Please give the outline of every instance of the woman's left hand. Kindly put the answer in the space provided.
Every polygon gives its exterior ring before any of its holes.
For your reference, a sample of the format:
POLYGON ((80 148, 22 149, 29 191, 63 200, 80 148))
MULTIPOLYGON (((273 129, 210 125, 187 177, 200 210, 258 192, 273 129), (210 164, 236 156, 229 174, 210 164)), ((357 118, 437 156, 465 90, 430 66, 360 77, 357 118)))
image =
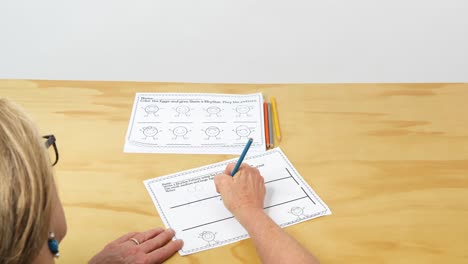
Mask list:
POLYGON ((91 264, 101 263, 99 264, 112 263, 120 264, 127 263, 161 263, 166 260, 183 247, 183 240, 172 240, 175 234, 172 229, 157 228, 143 232, 135 232, 129 233, 106 245, 103 250, 93 257, 89 262, 91 264))

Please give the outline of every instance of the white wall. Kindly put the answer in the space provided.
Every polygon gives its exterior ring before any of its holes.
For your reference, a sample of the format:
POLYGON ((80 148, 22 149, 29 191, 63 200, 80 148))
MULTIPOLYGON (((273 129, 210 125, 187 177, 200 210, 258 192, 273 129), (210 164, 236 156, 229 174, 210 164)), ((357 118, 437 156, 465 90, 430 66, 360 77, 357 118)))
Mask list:
POLYGON ((78 0, 74 1, 56 0, 0 0, 0 78, 114 80, 185 82, 287 83, 298 82, 314 83, 319 82, 468 82, 468 0, 341 0, 278 1, 270 0, 231 1, 223 0, 146 1, 100 0, 78 0))

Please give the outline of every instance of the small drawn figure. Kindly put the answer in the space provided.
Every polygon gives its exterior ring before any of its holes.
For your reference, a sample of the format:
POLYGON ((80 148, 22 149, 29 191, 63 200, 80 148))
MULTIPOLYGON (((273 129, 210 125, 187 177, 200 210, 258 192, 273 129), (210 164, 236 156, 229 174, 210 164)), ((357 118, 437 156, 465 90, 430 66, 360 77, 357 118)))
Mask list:
POLYGON ((244 125, 240 125, 234 130, 233 131, 239 136, 238 140, 247 138, 254 130, 244 125))
POLYGON ((174 134, 175 137, 171 139, 178 139, 180 137, 184 139, 188 139, 185 136, 192 130, 188 130, 186 127, 182 126, 179 126, 169 130, 174 134))
POLYGON ((296 221, 297 220, 301 220, 307 218, 307 214, 306 216, 304 212, 305 207, 292 207, 288 213, 290 213, 297 217, 296 221))
POLYGON ((209 140, 210 138, 221 139, 217 136, 224 130, 220 130, 218 127, 214 126, 210 126, 203 130, 202 130, 207 136, 206 140, 209 140))
POLYGON ((253 110, 253 107, 252 106, 244 105, 240 105, 238 106, 234 109, 238 114, 237 113, 237 117, 242 117, 243 115, 248 117, 249 115, 250 117, 249 113, 252 108, 253 110))
POLYGON ((186 117, 190 116, 189 112, 193 109, 185 105, 180 105, 173 109, 177 112, 177 116, 176 114, 175 117, 185 116, 186 117))
POLYGON ((214 233, 210 231, 203 231, 203 232, 199 234, 199 238, 200 238, 207 242, 207 246, 212 246, 217 244, 220 242, 215 240, 215 235, 216 237, 217 232, 214 233))
POLYGON ((142 138, 145 140, 149 137, 153 138, 153 140, 157 140, 156 135, 160 132, 156 127, 152 126, 148 126, 140 129, 144 135, 146 137, 142 138))
POLYGON ((156 114, 160 109, 157 105, 153 104, 151 105, 147 105, 146 107, 142 107, 146 113, 145 117, 149 117, 147 116, 152 115, 155 117, 159 116, 156 114))
POLYGON ((211 117, 213 115, 217 117, 220 117, 220 113, 223 109, 219 108, 221 107, 215 106, 211 106, 205 109, 204 110, 209 114, 206 116, 211 117))

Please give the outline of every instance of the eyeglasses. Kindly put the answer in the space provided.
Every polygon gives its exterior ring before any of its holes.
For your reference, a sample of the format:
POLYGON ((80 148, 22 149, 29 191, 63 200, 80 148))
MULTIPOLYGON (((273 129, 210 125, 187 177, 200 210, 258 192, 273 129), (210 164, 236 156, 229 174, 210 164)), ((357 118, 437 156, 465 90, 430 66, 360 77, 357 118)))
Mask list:
POLYGON ((54 135, 46 135, 42 137, 46 139, 47 139, 45 143, 46 148, 49 149, 50 146, 54 146, 53 147, 55 154, 55 159, 53 163, 52 162, 52 166, 56 165, 59 159, 59 156, 57 147, 55 141, 56 143, 56 139, 54 135))

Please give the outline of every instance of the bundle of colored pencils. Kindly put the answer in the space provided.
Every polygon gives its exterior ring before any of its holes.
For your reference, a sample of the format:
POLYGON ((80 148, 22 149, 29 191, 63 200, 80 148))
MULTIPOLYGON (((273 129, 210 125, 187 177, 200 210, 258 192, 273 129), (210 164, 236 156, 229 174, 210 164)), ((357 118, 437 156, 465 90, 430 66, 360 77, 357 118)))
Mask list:
POLYGON ((264 111, 264 121, 265 131, 266 145, 267 149, 273 148, 275 145, 275 135, 276 137, 277 146, 281 139, 281 135, 276 101, 274 97, 270 97, 270 103, 265 101, 263 105, 264 111))

